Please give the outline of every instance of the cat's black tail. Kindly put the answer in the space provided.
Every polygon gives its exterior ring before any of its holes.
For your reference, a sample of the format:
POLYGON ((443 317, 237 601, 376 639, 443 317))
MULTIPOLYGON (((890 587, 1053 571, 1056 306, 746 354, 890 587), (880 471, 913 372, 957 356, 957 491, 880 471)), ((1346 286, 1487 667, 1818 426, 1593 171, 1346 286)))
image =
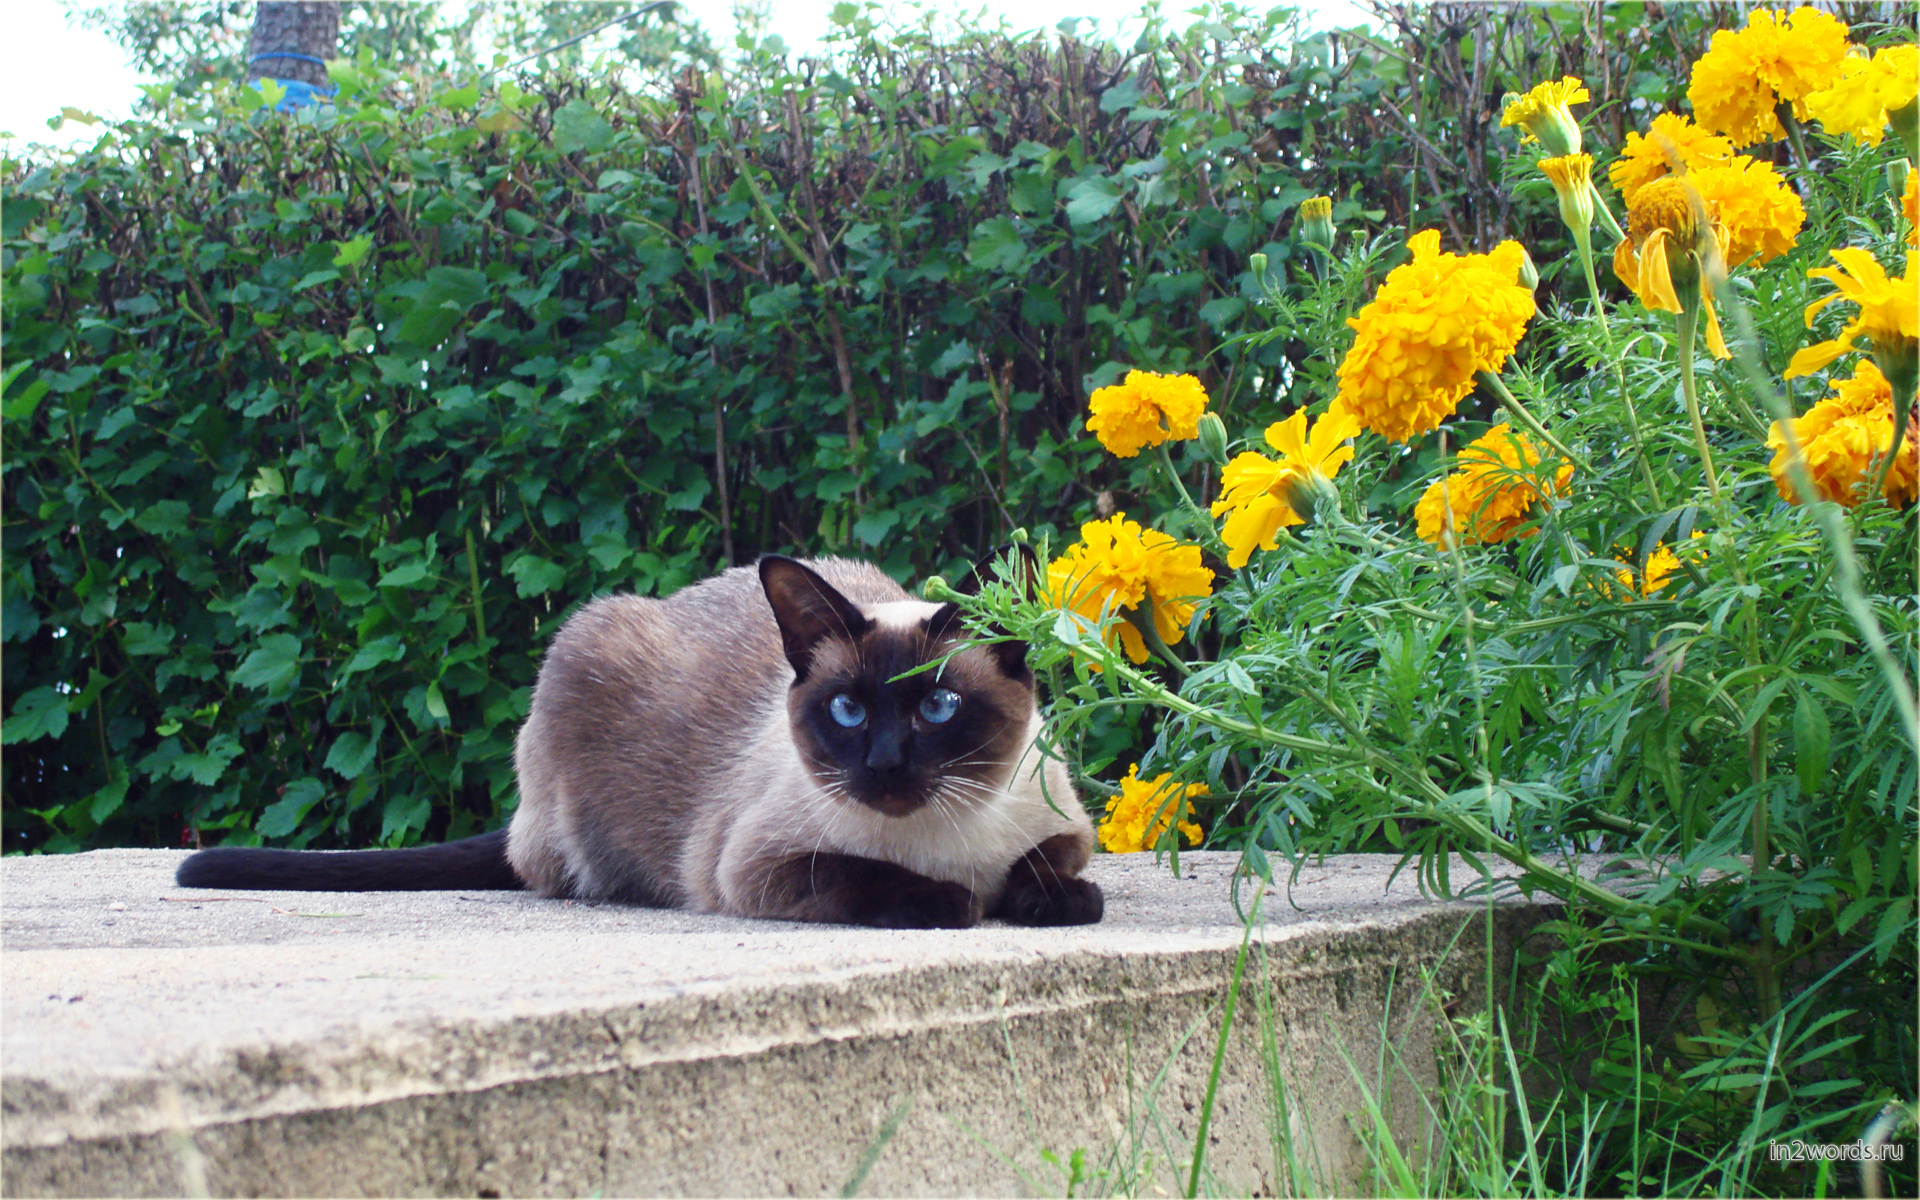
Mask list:
POLYGON ((223 847, 203 850, 187 858, 176 871, 176 883, 188 887, 312 891, 515 890, 525 887, 506 858, 507 830, 503 829, 442 845, 390 850, 323 852, 223 847))

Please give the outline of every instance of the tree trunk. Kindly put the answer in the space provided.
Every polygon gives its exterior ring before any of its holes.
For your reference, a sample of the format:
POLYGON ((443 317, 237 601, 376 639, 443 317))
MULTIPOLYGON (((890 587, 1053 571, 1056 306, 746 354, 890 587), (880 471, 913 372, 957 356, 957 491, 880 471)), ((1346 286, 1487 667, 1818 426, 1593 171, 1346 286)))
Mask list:
POLYGON ((323 64, 277 55, 301 55, 322 60, 335 56, 340 22, 339 0, 259 0, 248 51, 249 60, 246 81, 265 77, 325 87, 329 81, 323 64))

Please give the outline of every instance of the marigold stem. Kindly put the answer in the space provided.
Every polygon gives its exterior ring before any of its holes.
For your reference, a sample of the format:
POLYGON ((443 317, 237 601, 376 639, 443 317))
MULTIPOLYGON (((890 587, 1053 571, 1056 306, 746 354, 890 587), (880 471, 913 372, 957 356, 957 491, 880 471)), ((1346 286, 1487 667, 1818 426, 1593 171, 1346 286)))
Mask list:
POLYGON ((1591 465, 1568 448, 1539 422, 1509 390, 1499 376, 1487 371, 1476 372, 1476 380, 1494 393, 1502 405, 1524 426, 1584 473, 1591 475, 1593 471, 1591 465))
POLYGON ((1600 195, 1597 185, 1590 180, 1589 187, 1593 198, 1595 211, 1602 219, 1616 242, 1626 240, 1627 235, 1621 227, 1600 195))
MULTIPOLYGON (((1591 245, 1590 229, 1576 226, 1571 227, 1579 251, 1595 314, 1599 322, 1614 368, 1628 419, 1628 430, 1634 446, 1636 461, 1657 509, 1665 509, 1666 505, 1648 458, 1634 403, 1625 377, 1624 366, 1614 348, 1610 325, 1607 319, 1604 299, 1598 288, 1591 245)), ((1596 211, 1605 212, 1604 205, 1596 204, 1596 211)))
POLYGON ((1229 552, 1215 527, 1211 513, 1199 506, 1192 498, 1174 465, 1165 442, 1155 447, 1157 461, 1177 490, 1184 509, 1191 520, 1198 540, 1203 542, 1208 550, 1224 558, 1229 552))
MULTIPOLYGON (((1124 655, 1110 658, 1111 669, 1142 699, 1206 724, 1264 744, 1314 754, 1328 760, 1360 761, 1411 790, 1411 794, 1394 792, 1384 784, 1374 784, 1383 792, 1407 804, 1410 817, 1437 822, 1518 867, 1565 899, 1580 898, 1618 920, 1653 921, 1656 911, 1644 902, 1620 895, 1575 872, 1559 869, 1518 843, 1501 837, 1474 815, 1460 808, 1418 765, 1403 763, 1371 746, 1364 738, 1350 736, 1338 743, 1289 733, 1233 717, 1176 693, 1124 661, 1124 655)), ((1675 928, 1719 941, 1729 936, 1725 924, 1692 914, 1682 914, 1675 928)), ((1317 694, 1304 680, 1290 679, 1289 684, 1324 710, 1337 711, 1328 699, 1317 694)), ((1730 957, 1743 957, 1736 951, 1722 949, 1711 951, 1730 957)))
POLYGON ((1158 461, 1175 487, 1185 507, 1197 513, 1198 507, 1192 499, 1171 459, 1166 443, 1162 442, 1155 447, 1158 461))
POLYGON ((1678 342, 1682 387, 1692 426, 1697 449, 1706 475, 1710 499, 1724 527, 1732 527, 1731 513, 1727 511, 1718 485, 1716 469, 1706 435, 1697 394, 1694 367, 1694 349, 1699 318, 1699 302, 1696 288, 1682 294, 1682 308, 1678 316, 1678 342))
POLYGON ((1776 115, 1786 132, 1788 140, 1793 151, 1794 165, 1803 171, 1811 171, 1813 158, 1809 155, 1800 123, 1794 116, 1791 103, 1783 102, 1777 108, 1776 115))
POLYGON ((1894 424, 1892 438, 1888 448, 1874 472, 1870 487, 1866 493, 1867 498, 1883 497, 1886 480, 1891 467, 1901 450, 1905 437, 1909 435, 1909 415, 1915 399, 1913 387, 1894 384, 1893 394, 1894 424))
POLYGON ((1140 605, 1122 610, 1124 619, 1135 628, 1149 652, 1157 656, 1183 679, 1190 673, 1187 666, 1158 633, 1156 617, 1157 603, 1150 586, 1145 591, 1145 599, 1140 605))
MULTIPOLYGON (((1764 717, 1749 731, 1748 744, 1751 783, 1758 794, 1752 818, 1752 868, 1749 878, 1771 871, 1772 859, 1769 823, 1770 796, 1764 785, 1766 778, 1766 721, 1764 717)), ((1776 951, 1770 932, 1763 932, 1750 961, 1758 986, 1761 1018, 1769 1021, 1778 1014, 1782 1003, 1780 971, 1776 962, 1776 951)))

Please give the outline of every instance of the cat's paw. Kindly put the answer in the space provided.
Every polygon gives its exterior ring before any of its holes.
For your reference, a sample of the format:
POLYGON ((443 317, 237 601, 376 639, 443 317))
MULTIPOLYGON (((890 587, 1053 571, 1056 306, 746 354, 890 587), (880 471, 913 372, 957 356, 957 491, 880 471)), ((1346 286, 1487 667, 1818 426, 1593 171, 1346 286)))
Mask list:
POLYGON ((900 888, 879 901, 865 916, 864 922, 877 927, 899 929, 967 928, 978 924, 983 914, 983 906, 978 896, 962 884, 928 879, 921 879, 900 888))
POLYGON ((1078 877, 1056 876, 1041 877, 1029 872, 1016 872, 1011 877, 994 915, 1013 924, 1046 927, 1099 923, 1104 913, 1104 897, 1098 885, 1078 877))

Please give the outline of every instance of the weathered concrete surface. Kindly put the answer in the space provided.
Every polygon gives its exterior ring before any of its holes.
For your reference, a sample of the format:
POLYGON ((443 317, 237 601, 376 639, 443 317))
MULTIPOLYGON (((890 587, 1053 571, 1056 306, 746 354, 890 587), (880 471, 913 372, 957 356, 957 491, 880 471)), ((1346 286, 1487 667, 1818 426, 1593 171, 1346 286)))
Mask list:
MULTIPOLYGON (((206 892, 173 886, 173 851, 107 851, 0 863, 0 1102, 6 1195, 770 1195, 839 1193, 869 1161, 866 1194, 1061 1194, 1072 1151, 1127 1191, 1184 1183, 1223 1009, 1245 928, 1231 896, 1232 855, 1187 853, 1179 880, 1146 855, 1098 857, 1090 872, 1108 892, 1107 921, 1092 929, 895 932, 747 921, 493 893, 343 894, 206 892)), ((1363 1159, 1349 1118, 1386 1082, 1392 1119, 1406 1141, 1421 1136, 1414 1081, 1432 1082, 1437 996, 1472 1009, 1482 1003, 1489 948, 1504 979, 1512 940, 1544 915, 1531 905, 1423 901, 1408 872, 1386 891, 1392 859, 1355 855, 1306 869, 1291 894, 1266 898, 1211 1124, 1206 1167, 1224 1189, 1268 1194, 1289 1189, 1279 1137, 1329 1190, 1360 1186, 1363 1159), (1383 1031, 1408 1069, 1379 1078, 1383 1031), (1286 1118, 1275 1124, 1274 1078, 1287 1090, 1286 1118), (1263 1066, 1263 1028, 1279 1071, 1263 1066)))

